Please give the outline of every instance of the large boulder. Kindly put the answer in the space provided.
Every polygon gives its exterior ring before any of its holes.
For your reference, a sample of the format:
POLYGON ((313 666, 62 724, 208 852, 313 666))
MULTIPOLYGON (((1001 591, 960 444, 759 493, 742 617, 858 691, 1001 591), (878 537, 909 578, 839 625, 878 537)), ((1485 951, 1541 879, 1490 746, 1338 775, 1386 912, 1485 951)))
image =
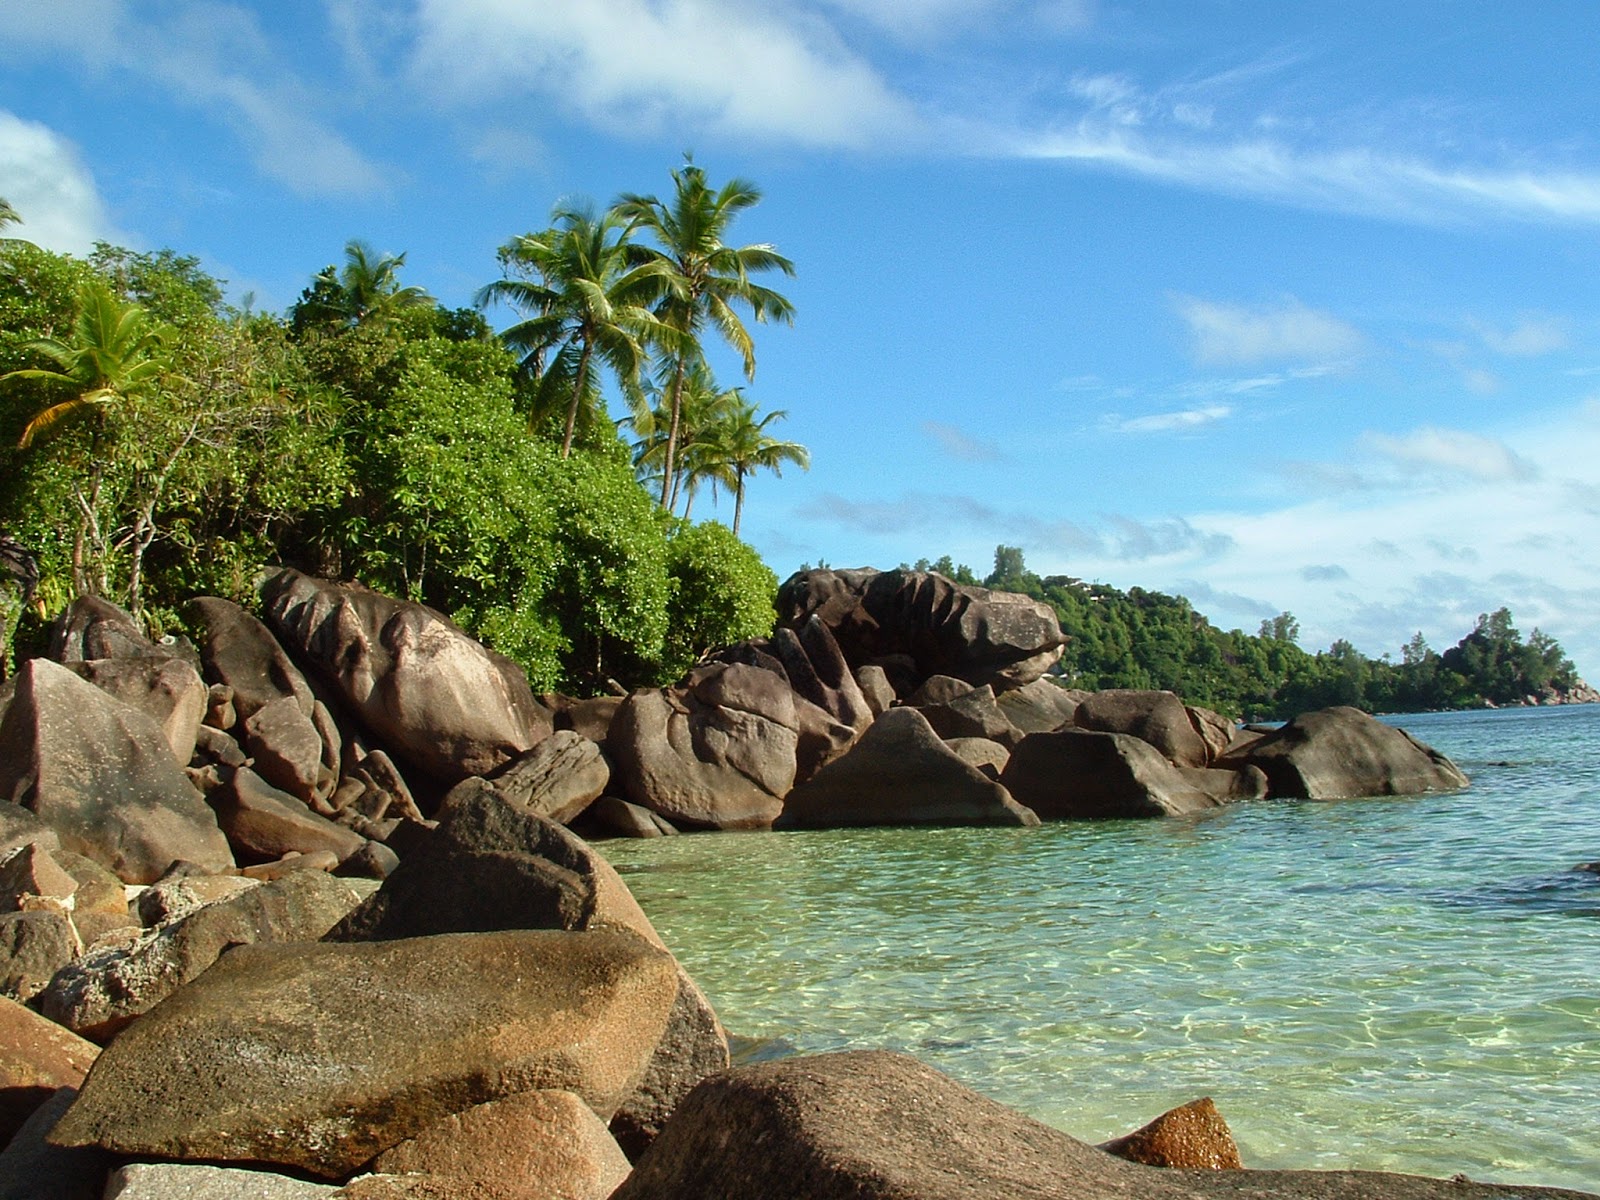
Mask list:
POLYGON ((1128 689, 1111 689, 1086 695, 1073 711, 1076 728, 1099 732, 1132 735, 1152 745, 1168 760, 1178 766, 1207 767, 1211 760, 1206 741, 1197 730, 1184 704, 1175 694, 1165 691, 1128 689))
POLYGON ((1128 734, 1073 729, 1027 735, 1015 747, 999 782, 1021 803, 1034 810, 1043 819, 1139 818, 1189 815, 1218 807, 1224 800, 1200 790, 1148 742, 1128 734))
POLYGON ((161 728, 179 765, 186 766, 192 758, 200 725, 206 713, 209 699, 208 689, 193 666, 181 658, 137 657, 80 661, 65 664, 75 673, 114 697, 151 717, 161 728))
POLYGON ((132 1163, 116 1169, 108 1180, 102 1200, 322 1200, 335 1194, 337 1190, 333 1185, 316 1183, 264 1171, 189 1163, 132 1163))
POLYGON ((1219 765, 1252 765, 1265 772, 1272 796, 1315 799, 1414 794, 1458 789, 1467 786, 1468 778, 1446 755, 1353 707, 1339 706, 1301 715, 1229 755, 1219 765))
POLYGON ((925 572, 821 569, 796 574, 781 587, 777 603, 780 625, 799 630, 814 614, 831 632, 852 667, 897 655, 910 655, 920 679, 937 673, 955 676, 977 685, 993 684, 998 691, 1037 680, 1059 658, 1065 642, 1052 608, 1022 595, 957 584, 941 575, 925 572))
POLYGON ((1078 690, 1065 688, 1048 678, 1041 678, 1021 687, 1002 692, 997 698, 997 702, 1012 724, 1023 733, 1050 732, 1072 725, 1077 707, 1089 693, 1078 690))
POLYGON ((103 1042, 215 963, 224 952, 247 943, 311 941, 321 938, 361 900, 349 882, 318 871, 300 871, 200 907, 142 935, 130 945, 95 950, 60 970, 34 1004, 49 1019, 89 1039, 103 1042))
POLYGON ((779 628, 772 639, 772 651, 782 663, 790 683, 798 695, 823 709, 835 720, 859 733, 870 725, 875 714, 858 684, 842 651, 826 624, 814 614, 794 629, 779 628))
POLYGON ((246 719, 267 705, 286 696, 294 699, 300 712, 309 718, 315 701, 309 682, 264 623, 237 604, 221 598, 203 597, 190 601, 186 611, 202 629, 199 646, 207 677, 214 683, 232 688, 232 702, 237 718, 246 719))
POLYGON ((1124 1161, 990 1100, 909 1057, 878 1050, 789 1058, 733 1070, 703 1082, 692 1094, 611 1200, 992 1200, 1348 1200, 1584 1200, 1585 1194, 1546 1188, 1512 1187, 1368 1172, 1272 1171, 1171 1171, 1124 1161))
POLYGON ((75 1105, 51 1135, 62 1146, 96 1145, 126 1155, 289 1166, 329 1179, 347 1176, 375 1155, 476 1104, 540 1087, 574 1092, 604 1121, 632 1091, 662 1034, 677 988, 672 957, 629 931, 515 931, 349 944, 250 945, 238 948, 120 1034, 100 1056, 75 1105))
POLYGON ((674 825, 721 829, 757 829, 771 826, 794 782, 800 740, 796 698, 783 676, 750 665, 718 663, 691 671, 683 687, 636 692, 621 706, 611 726, 607 746, 627 798, 668 818, 674 825))
POLYGON ((79 1086, 100 1051, 98 1047, 10 999, 0 998, 0 1145, 9 1142, 31 1115, 61 1088, 79 1086))
POLYGON ((423 838, 370 898, 327 934, 334 941, 383 940, 440 934, 521 929, 586 930, 623 927, 660 946, 660 939, 616 871, 585 842, 555 822, 519 808, 489 788, 468 782, 453 790, 440 811, 438 828, 423 838))
POLYGON ((534 698, 521 667, 476 642, 442 615, 419 604, 398 601, 381 594, 284 570, 265 582, 262 594, 269 622, 285 645, 320 673, 359 718, 391 750, 436 779, 451 784, 469 776, 487 774, 538 743, 552 731, 549 714, 534 698))
POLYGON ((924 705, 920 710, 936 733, 943 739, 968 738, 981 738, 996 742, 1008 748, 1013 747, 1024 735, 1011 722, 1005 712, 998 704, 992 688, 986 685, 967 691, 943 703, 924 705))
POLYGON ((496 773, 491 780, 492 788, 518 807, 562 824, 569 823, 603 793, 610 780, 610 767, 605 761, 597 744, 579 733, 569 730, 558 730, 496 773))
POLYGON ((629 1162, 605 1126, 579 1097, 568 1091, 534 1090, 491 1101, 453 1115, 377 1156, 371 1169, 384 1174, 424 1174, 453 1184, 458 1194, 478 1200, 606 1200, 630 1171, 629 1162))
POLYGON ((791 828, 910 824, 1036 825, 1039 817, 1015 801, 1007 790, 948 748, 917 709, 896 707, 881 715, 854 746, 790 793, 784 804, 781 826, 791 828))
POLYGON ((97 1147, 65 1148, 54 1145, 46 1139, 76 1098, 77 1088, 61 1087, 32 1114, 0 1153, 0 1200, 103 1200, 106 1178, 110 1167, 109 1156, 97 1147))
POLYGON ((0 797, 29 809, 55 830, 63 847, 99 861, 128 883, 149 883, 160 877, 174 861, 183 859, 212 872, 232 869, 234 862, 212 812, 174 760, 170 744, 154 720, 116 700, 61 665, 34 658, 18 674, 15 694, 0 725, 0 797))
POLYGON ((316 813, 295 796, 275 788, 249 768, 240 767, 209 797, 219 823, 240 863, 260 863, 278 859, 290 852, 302 854, 325 850, 331 852, 340 863, 366 846, 366 839, 350 829, 316 813))
POLYGON ((156 645, 148 639, 130 614, 108 601, 92 595, 83 595, 74 600, 58 618, 52 630, 50 657, 59 664, 91 660, 142 657, 170 657, 173 651, 156 645))

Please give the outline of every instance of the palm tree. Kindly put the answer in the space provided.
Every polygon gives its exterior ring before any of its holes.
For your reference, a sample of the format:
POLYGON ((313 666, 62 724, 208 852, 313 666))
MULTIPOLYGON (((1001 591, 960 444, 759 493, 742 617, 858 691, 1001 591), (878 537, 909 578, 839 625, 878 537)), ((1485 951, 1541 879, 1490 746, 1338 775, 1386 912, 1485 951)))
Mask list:
POLYGON ((21 218, 16 209, 4 197, 0 197, 0 229, 12 224, 17 224, 21 222, 21 218))
POLYGON ((613 209, 634 228, 645 230, 659 243, 659 248, 635 247, 629 252, 636 261, 657 266, 661 293, 656 315, 680 336, 672 352, 673 374, 668 397, 669 420, 664 448, 661 503, 666 508, 676 471, 684 380, 691 362, 700 357, 700 336, 707 324, 742 357, 746 378, 753 378, 755 366, 753 342, 735 307, 744 308, 759 322, 772 318, 792 323, 794 306, 780 293, 752 282, 753 273, 775 270, 793 276, 794 265, 766 243, 734 248, 723 243, 736 215, 758 204, 762 193, 750 182, 736 178, 714 191, 702 170, 687 158, 683 166, 671 172, 676 190, 669 204, 653 196, 623 195, 613 209))
POLYGON ((79 287, 78 311, 69 340, 43 339, 29 343, 26 347, 53 362, 54 368, 29 368, 7 372, 0 380, 25 379, 66 386, 72 392, 66 399, 43 407, 25 426, 18 443, 22 449, 31 446, 35 439, 76 414, 91 412, 96 416, 90 438, 88 487, 74 491, 81 516, 72 551, 73 582, 80 593, 91 590, 85 566, 85 546, 95 521, 106 468, 102 444, 107 431, 105 415, 113 407, 124 406, 158 389, 173 369, 166 347, 168 330, 152 324, 142 306, 119 299, 104 283, 93 279, 79 287))
POLYGON ((331 265, 318 272, 296 306, 293 321, 299 329, 309 320, 326 321, 349 326, 382 325, 403 309, 431 305, 435 301, 422 288, 399 285, 398 272, 405 262, 405 255, 377 255, 368 243, 353 238, 345 246, 346 261, 342 269, 331 265))
POLYGON ((556 208, 551 229, 518 237, 499 251, 504 270, 522 275, 496 281, 479 290, 475 300, 481 308, 502 301, 528 315, 501 334, 503 342, 524 355, 523 363, 539 377, 540 392, 559 396, 566 408, 561 457, 569 457, 581 406, 598 407, 599 390, 592 363, 596 357, 614 372, 625 391, 635 385, 646 356, 646 345, 664 341, 669 332, 647 307, 659 290, 659 268, 651 264, 629 265, 626 222, 614 212, 598 218, 589 207, 556 208), (546 369, 546 358, 553 350, 555 358, 546 369))
POLYGON ((736 398, 736 404, 716 429, 716 441, 725 469, 732 474, 735 505, 732 532, 737 536, 739 532, 747 477, 757 470, 770 470, 780 476, 783 463, 792 463, 804 470, 809 470, 809 451, 796 442, 776 440, 765 432, 771 423, 787 418, 786 410, 775 410, 757 421, 757 405, 745 400, 741 393, 736 398))
MULTIPOLYGON (((680 390, 678 442, 672 476, 663 487, 663 506, 670 512, 675 511, 681 497, 685 503, 683 515, 686 520, 701 483, 722 484, 732 489, 735 483, 719 452, 718 431, 740 399, 739 388, 721 389, 704 360, 695 360, 684 370, 680 390)), ((671 360, 664 367, 663 378, 647 390, 656 399, 653 406, 636 405, 633 415, 625 421, 640 438, 635 444, 635 466, 642 483, 657 480, 665 470, 667 435, 671 425, 670 389, 678 368, 671 360)))

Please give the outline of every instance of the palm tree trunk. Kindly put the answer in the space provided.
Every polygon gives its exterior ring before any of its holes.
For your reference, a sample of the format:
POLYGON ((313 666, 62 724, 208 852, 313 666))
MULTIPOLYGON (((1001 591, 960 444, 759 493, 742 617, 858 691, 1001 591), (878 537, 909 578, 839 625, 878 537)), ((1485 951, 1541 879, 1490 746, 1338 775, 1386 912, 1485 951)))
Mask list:
POLYGON ((739 533, 743 505, 745 494, 745 474, 742 468, 736 471, 736 491, 735 510, 732 528, 733 533, 736 538, 739 533))
POLYGON ((687 354, 679 353, 672 386, 668 435, 664 455, 661 506, 670 512, 675 499, 675 487, 674 472, 680 425, 683 385, 687 364, 687 354))
POLYGON ((590 357, 592 352, 592 342, 585 341, 577 369, 572 398, 568 410, 562 448, 562 459, 570 457, 574 436, 577 412, 584 393, 590 357))

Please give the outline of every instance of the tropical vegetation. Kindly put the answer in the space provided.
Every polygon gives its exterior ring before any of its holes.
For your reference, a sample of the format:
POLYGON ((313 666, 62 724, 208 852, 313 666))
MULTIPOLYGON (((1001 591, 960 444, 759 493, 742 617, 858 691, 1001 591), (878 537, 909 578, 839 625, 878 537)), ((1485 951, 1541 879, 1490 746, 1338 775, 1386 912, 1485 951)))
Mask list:
MULTIPOLYGON (((448 309, 403 279, 404 258, 351 239, 342 264, 323 267, 282 317, 233 308, 195 258, 100 245, 86 258, 51 253, 18 239, 0 240, 0 532, 40 573, 29 611, 20 613, 21 589, 0 585, 0 637, 15 630, 18 653, 40 650, 46 619, 77 594, 97 594, 126 607, 153 633, 184 632, 183 601, 202 592, 250 602, 259 572, 277 562, 351 580, 431 605, 524 665, 535 687, 583 693, 669 681, 711 647, 770 631, 776 578, 728 527, 675 514, 641 486, 654 470, 611 418, 603 380, 636 415, 647 409, 646 378, 701 379, 711 378, 697 338, 708 329, 726 337, 728 304, 787 318, 789 306, 738 274, 763 269, 770 247, 710 251, 693 287, 679 279, 692 255, 672 264, 634 239, 644 224, 624 212, 647 202, 632 196, 602 214, 571 203, 557 208, 550 228, 509 239, 499 255, 503 277, 481 290, 481 305, 510 304, 519 319, 497 337, 479 309, 448 309)), ((759 194, 746 183, 713 190, 696 167, 674 173, 693 211, 701 187, 711 198, 705 231, 717 237, 759 194)), ((711 478, 738 496, 748 471, 797 460, 798 451, 732 467, 697 451, 694 481, 665 474, 677 491, 711 478)), ((707 424, 695 437, 709 447, 721 437, 707 424)), ((753 369, 748 333, 735 346, 753 369)), ((0 673, 12 648, 0 643, 0 673)))

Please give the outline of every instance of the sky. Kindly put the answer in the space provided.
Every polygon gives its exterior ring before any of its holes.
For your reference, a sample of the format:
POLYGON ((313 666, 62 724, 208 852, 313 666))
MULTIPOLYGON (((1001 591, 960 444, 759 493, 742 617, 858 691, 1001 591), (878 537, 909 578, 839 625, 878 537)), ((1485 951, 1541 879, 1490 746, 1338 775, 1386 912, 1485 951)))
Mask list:
MULTIPOLYGON (((0 0, 0 191, 24 216, 18 234, 58 251, 85 252, 96 239, 197 255, 237 302, 282 312, 354 236, 407 259, 402 278, 456 307, 497 276, 496 247, 547 223, 556 203, 669 191, 686 151, 715 183, 742 176, 765 194, 729 231, 731 244, 770 243, 796 263, 795 278, 768 280, 796 304, 795 324, 754 326, 758 367, 746 393, 812 454, 812 466, 750 484, 742 531, 782 579, 803 564, 889 567, 948 554, 986 575, 998 544, 1020 546, 1032 571, 1185 595, 1219 627, 1251 630, 1281 610, 1296 614, 1308 650, 1345 637, 1369 655, 1394 654, 1417 631, 1442 651, 1496 607, 1558 638, 1583 672, 1600 678, 1600 168, 1600 7, 1591 0, 1285 3, 1270 0, 297 0, 0 0)), ((704 497, 694 514, 731 520, 731 500, 704 497)), ((712 355, 723 383, 745 383, 732 356, 712 355)))

